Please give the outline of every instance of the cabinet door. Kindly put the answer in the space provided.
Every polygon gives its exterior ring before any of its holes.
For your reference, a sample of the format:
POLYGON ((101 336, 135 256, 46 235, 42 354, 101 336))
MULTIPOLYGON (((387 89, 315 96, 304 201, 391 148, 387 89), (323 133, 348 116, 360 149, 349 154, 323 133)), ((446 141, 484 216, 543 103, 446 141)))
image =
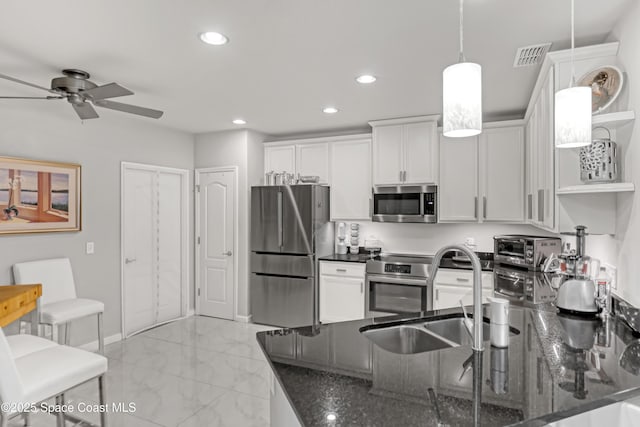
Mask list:
POLYGON ((370 207, 371 203, 371 140, 359 140, 356 141, 332 142, 330 151, 331 172, 330 176, 331 190, 331 220, 367 220, 371 219, 370 207))
POLYGON ((329 183, 329 143, 314 143, 312 144, 296 145, 296 170, 295 172, 303 176, 320 176, 320 183, 329 183))
POLYGON ((542 204, 541 211, 542 225, 548 229, 553 230, 555 223, 555 188, 554 173, 555 169, 554 160, 555 151, 554 130, 554 85, 551 70, 547 75, 543 85, 541 96, 541 110, 543 118, 542 123, 540 127, 541 137, 539 142, 541 147, 541 157, 539 158, 540 172, 542 175, 539 179, 540 186, 542 190, 541 195, 542 204))
POLYGON ((320 321, 324 323, 363 319, 365 315, 364 278, 339 277, 320 275, 320 321))
MULTIPOLYGON (((471 286, 453 286, 436 284, 434 287, 434 294, 433 309, 436 310, 456 307, 460 307, 460 302, 461 300, 464 306, 473 305, 473 290, 471 286)), ((482 302, 483 304, 488 302, 488 298, 493 296, 493 290, 488 288, 482 288, 482 302)))
POLYGON ((459 138, 448 138, 440 135, 440 145, 439 156, 440 160, 439 199, 439 220, 458 222, 465 221, 474 222, 478 221, 478 186, 477 182, 478 172, 478 143, 477 137, 459 138))
POLYGON ((486 129, 480 138, 480 165, 481 187, 481 216, 484 221, 517 222, 524 222, 525 214, 524 178, 525 174, 524 165, 524 140, 522 127, 486 129))
POLYGON ((296 151, 294 145, 289 145, 287 146, 273 146, 265 147, 265 172, 275 171, 279 173, 282 172, 295 173, 295 161, 296 151))
POLYGON ((397 184, 402 182, 402 178, 401 174, 402 168, 402 136, 403 132, 402 125, 388 125, 373 127, 373 181, 374 185, 397 184))
POLYGON ((409 183, 437 183, 439 158, 438 160, 438 141, 435 122, 424 122, 420 123, 412 123, 404 125, 403 150, 404 148, 404 182, 409 183))

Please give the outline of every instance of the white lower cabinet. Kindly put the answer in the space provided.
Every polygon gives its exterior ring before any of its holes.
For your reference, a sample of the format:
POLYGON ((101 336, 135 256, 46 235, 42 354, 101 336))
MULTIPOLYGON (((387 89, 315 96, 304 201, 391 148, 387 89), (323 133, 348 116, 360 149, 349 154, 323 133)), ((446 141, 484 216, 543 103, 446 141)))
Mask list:
POLYGON ((327 323, 361 319, 365 318, 365 264, 324 261, 320 263, 319 300, 320 322, 327 323))
MULTIPOLYGON (((466 305, 473 305, 473 272, 468 270, 440 269, 438 272, 434 281, 433 298, 433 309, 436 310, 455 307, 459 307, 461 301, 466 305)), ((493 273, 485 271, 482 275, 482 302, 486 304, 487 298, 493 296, 493 273)))

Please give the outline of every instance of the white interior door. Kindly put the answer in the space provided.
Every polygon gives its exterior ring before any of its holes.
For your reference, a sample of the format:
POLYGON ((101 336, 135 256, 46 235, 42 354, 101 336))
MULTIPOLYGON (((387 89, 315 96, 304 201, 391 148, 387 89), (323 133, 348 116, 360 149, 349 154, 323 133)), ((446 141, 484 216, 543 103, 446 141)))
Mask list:
POLYGON ((237 233, 236 208, 236 182, 237 172, 236 168, 199 170, 196 174, 196 182, 198 190, 197 203, 197 210, 198 214, 196 235, 199 242, 198 249, 198 298, 198 314, 230 319, 234 319, 236 268, 236 246, 235 241, 237 233))
POLYGON ((186 315, 188 296, 188 244, 189 238, 188 209, 189 199, 188 195, 189 171, 128 163, 122 164, 122 279, 123 335, 128 336, 154 326, 186 315))
POLYGON ((155 324, 156 288, 155 280, 156 262, 156 245, 155 230, 157 219, 155 183, 155 172, 151 170, 123 168, 122 182, 123 216, 122 226, 123 248, 122 255, 124 259, 122 272, 123 329, 126 336, 155 324))

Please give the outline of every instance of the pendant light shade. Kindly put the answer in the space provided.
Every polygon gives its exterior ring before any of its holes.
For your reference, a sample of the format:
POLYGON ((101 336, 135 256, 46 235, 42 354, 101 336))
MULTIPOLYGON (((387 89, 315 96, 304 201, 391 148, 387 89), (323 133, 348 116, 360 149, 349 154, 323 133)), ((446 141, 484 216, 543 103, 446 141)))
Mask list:
POLYGON ((477 135, 482 132, 482 74, 480 65, 465 61, 463 49, 463 0, 459 0, 459 62, 446 68, 443 72, 443 135, 447 137, 465 137, 477 135))
POLYGON ((481 66, 475 63, 467 62, 460 62, 446 68, 443 72, 443 135, 449 137, 466 137, 480 134, 482 130, 482 89, 481 66))
POLYGON ((568 88, 556 92, 554 105, 555 111, 555 146, 558 148, 572 148, 586 146, 591 144, 592 118, 592 91, 591 87, 575 87, 574 55, 575 45, 575 5, 574 0, 571 0, 571 79, 568 88))
POLYGON ((559 148, 570 148, 586 146, 591 144, 592 118, 592 92, 591 87, 572 87, 555 92, 555 145, 559 148))

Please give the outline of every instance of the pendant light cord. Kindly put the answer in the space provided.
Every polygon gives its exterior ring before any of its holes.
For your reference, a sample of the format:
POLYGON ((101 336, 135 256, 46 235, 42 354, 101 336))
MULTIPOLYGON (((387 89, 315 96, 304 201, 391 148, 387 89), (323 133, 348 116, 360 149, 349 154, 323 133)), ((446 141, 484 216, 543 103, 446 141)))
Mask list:
POLYGON ((460 0, 459 3, 459 45, 460 43, 459 50, 459 62, 466 62, 465 57, 463 51, 463 1, 465 0, 460 0))
POLYGON ((574 19, 575 11, 574 0, 571 0, 571 60, 571 78, 569 86, 570 88, 575 86, 575 73, 574 60, 575 38, 575 26, 574 19))

